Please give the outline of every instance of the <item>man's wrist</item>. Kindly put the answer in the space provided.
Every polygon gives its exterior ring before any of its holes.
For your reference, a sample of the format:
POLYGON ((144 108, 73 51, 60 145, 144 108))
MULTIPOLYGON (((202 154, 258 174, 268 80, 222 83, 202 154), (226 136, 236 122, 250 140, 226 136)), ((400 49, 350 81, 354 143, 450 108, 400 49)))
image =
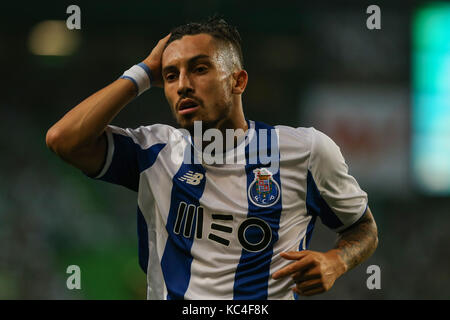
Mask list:
POLYGON ((152 70, 156 67, 152 62, 148 60, 145 60, 141 62, 148 66, 148 68, 150 68, 152 70))
POLYGON ((120 78, 130 80, 134 84, 136 91, 136 95, 138 96, 147 90, 151 87, 152 77, 151 71, 149 67, 145 63, 141 62, 141 63, 134 65, 130 69, 126 70, 120 78))
POLYGON ((337 279, 338 278, 348 271, 348 267, 346 263, 340 254, 340 250, 338 249, 333 249, 328 251, 327 250, 326 254, 333 262, 335 271, 338 275, 337 279))

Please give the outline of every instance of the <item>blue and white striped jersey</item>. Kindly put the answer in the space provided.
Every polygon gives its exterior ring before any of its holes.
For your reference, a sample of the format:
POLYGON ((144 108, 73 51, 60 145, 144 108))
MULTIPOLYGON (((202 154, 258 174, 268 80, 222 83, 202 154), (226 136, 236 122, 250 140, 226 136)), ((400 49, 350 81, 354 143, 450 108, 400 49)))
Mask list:
MULTIPOLYGON (((292 278, 273 280, 271 274, 292 262, 279 257, 280 252, 307 250, 317 216, 330 229, 340 232, 361 218, 367 207, 367 195, 351 175, 338 146, 326 135, 313 128, 272 127, 260 122, 248 121, 249 129, 241 143, 245 154, 240 163, 210 164, 189 161, 199 153, 190 140, 177 133, 177 129, 167 125, 158 124, 131 129, 124 129, 111 125, 107 127, 108 150, 104 167, 96 178, 124 186, 138 192, 138 230, 141 267, 147 272, 148 299, 293 299, 292 278), (274 156, 275 161, 268 163, 261 158, 261 149, 274 156), (259 139, 263 129, 270 130, 269 137, 263 142, 259 139), (250 146, 256 141, 258 152, 253 159, 250 146)), ((224 156, 233 155, 234 150, 228 150, 224 156)))

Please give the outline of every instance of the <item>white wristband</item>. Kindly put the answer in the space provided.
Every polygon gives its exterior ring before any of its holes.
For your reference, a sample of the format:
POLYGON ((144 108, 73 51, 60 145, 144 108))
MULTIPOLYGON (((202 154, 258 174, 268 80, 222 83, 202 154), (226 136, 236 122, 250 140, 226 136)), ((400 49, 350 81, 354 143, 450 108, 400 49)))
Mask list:
POLYGON ((152 81, 151 71, 146 64, 142 62, 138 64, 131 67, 130 69, 126 70, 120 78, 129 80, 133 82, 136 88, 137 96, 138 96, 151 87, 151 79, 152 81))

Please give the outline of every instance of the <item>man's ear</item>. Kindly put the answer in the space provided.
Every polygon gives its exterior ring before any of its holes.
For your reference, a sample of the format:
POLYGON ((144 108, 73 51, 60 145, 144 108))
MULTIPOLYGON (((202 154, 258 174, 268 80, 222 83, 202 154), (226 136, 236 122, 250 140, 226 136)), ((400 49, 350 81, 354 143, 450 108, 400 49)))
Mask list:
POLYGON ((248 75, 246 71, 244 70, 240 70, 235 72, 232 74, 233 80, 232 94, 242 94, 244 91, 246 87, 248 80, 248 75))

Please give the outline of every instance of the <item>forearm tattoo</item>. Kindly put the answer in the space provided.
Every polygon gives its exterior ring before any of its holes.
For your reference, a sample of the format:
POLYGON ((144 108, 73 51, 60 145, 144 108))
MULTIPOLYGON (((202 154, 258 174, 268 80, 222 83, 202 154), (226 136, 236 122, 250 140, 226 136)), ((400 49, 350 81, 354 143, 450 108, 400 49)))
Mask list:
POLYGON ((377 227, 369 208, 368 210, 360 222, 340 233, 336 244, 335 248, 339 250, 338 254, 343 260, 347 267, 347 272, 364 261, 372 255, 378 244, 377 227))

